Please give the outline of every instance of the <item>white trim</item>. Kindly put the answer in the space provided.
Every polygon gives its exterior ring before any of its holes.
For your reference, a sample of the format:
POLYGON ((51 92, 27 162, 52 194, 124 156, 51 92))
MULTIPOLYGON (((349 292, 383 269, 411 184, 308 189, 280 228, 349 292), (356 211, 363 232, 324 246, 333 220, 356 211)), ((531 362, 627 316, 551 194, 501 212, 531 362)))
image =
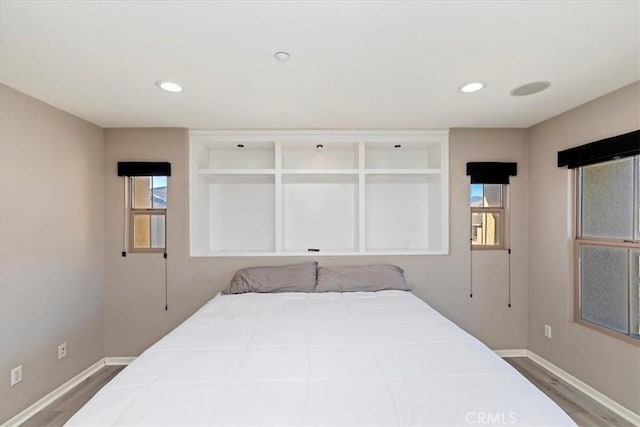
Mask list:
POLYGON ((451 232, 450 225, 450 206, 451 202, 449 194, 450 190, 450 181, 449 177, 451 168, 449 154, 450 144, 449 134, 447 130, 445 140, 441 152, 440 168, 444 173, 440 174, 441 182, 441 222, 440 226, 443 233, 441 237, 442 241, 441 251, 445 254, 449 255, 450 239, 451 232))
POLYGON ((330 136, 346 136, 350 137, 367 136, 405 136, 409 137, 414 136, 449 136, 449 129, 439 130, 428 129, 420 130, 324 130, 320 130, 189 130, 189 137, 216 137, 253 136, 279 137, 284 136, 311 136, 315 135, 330 136))
POLYGON ((422 250, 418 249, 406 250, 376 250, 360 251, 355 249, 347 252, 333 251, 310 252, 299 250, 294 250, 275 252, 252 252, 230 251, 226 252, 216 251, 205 252, 189 255, 193 258, 212 257, 306 257, 335 256, 377 256, 379 255, 384 256, 425 255, 432 255, 436 256, 449 254, 444 249, 440 250, 422 250))
POLYGON ((526 349, 504 349, 502 350, 494 350, 495 353, 499 356, 503 358, 514 357, 527 357, 528 353, 526 349))
POLYGON ((283 176, 282 171, 282 143, 277 139, 274 144, 275 156, 274 166, 276 171, 274 179, 275 187, 275 204, 274 209, 275 219, 274 223, 275 241, 274 239, 275 246, 274 248, 276 253, 281 252, 284 246, 283 217, 282 211, 283 207, 282 180, 283 176))
POLYGON ((358 234, 357 251, 362 254, 366 252, 367 241, 366 238, 366 223, 367 219, 366 212, 366 203, 365 199, 366 193, 366 179, 364 171, 366 167, 365 141, 361 140, 358 143, 358 161, 357 165, 358 169, 358 197, 357 201, 358 205, 358 221, 357 225, 358 229, 358 234))
POLYGON ((46 395, 4 423, 0 427, 16 427, 25 422, 34 415, 39 412, 54 401, 78 385, 83 381, 101 369, 105 366, 105 359, 101 359, 69 380, 46 395))
POLYGON ((128 365, 136 359, 136 357, 108 357, 104 358, 104 364, 108 366, 123 366, 128 365))
POLYGON ((17 427, 26 421, 56 400, 74 388, 89 377, 97 372, 105 366, 120 366, 130 364, 136 357, 106 357, 98 361, 66 382, 43 397, 1 425, 0 427, 17 427))
POLYGON ((503 350, 493 350, 497 355, 504 358, 515 357, 526 357, 546 370, 550 372, 588 396, 615 413, 635 425, 640 425, 640 415, 628 409, 602 393, 535 353, 529 350, 523 349, 507 349, 503 350))
POLYGON ((630 422, 635 425, 640 425, 640 415, 632 411, 580 380, 532 351, 528 350, 527 357, 538 365, 551 372, 560 378, 596 401, 630 422))

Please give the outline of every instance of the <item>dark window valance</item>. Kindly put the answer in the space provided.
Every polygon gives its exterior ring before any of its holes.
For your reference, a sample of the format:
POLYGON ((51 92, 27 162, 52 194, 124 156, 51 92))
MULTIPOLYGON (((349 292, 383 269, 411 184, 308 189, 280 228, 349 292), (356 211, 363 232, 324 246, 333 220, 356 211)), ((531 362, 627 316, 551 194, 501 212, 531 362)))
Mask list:
POLYGON ((564 167, 573 168, 607 161, 623 157, 627 157, 640 154, 640 130, 636 130, 631 132, 601 140, 558 152, 558 167, 564 167))
POLYGON ((118 176, 171 176, 171 164, 168 162, 118 162, 117 167, 118 176))
POLYGON ((486 184, 509 184, 509 176, 517 176, 517 163, 513 162, 469 162, 466 169, 467 175, 471 175, 471 184, 479 183, 486 184))

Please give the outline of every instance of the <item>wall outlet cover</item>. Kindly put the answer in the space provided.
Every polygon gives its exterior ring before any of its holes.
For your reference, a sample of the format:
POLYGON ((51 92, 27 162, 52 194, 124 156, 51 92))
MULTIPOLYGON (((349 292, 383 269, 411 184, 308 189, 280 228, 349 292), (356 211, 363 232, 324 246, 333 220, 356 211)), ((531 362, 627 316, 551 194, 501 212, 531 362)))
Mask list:
POLYGON ((14 386, 22 381, 22 365, 16 367, 11 370, 11 386, 14 386))
POLYGON ((58 358, 59 360, 67 356, 67 344, 65 343, 63 343, 58 346, 58 358))

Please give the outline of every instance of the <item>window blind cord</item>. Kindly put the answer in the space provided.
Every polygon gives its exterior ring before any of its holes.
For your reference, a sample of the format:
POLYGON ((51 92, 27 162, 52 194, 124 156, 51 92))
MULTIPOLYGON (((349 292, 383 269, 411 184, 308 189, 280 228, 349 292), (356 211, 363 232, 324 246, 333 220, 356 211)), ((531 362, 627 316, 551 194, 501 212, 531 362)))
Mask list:
POLYGON ((511 196, 510 185, 507 185, 507 213, 508 219, 507 217, 508 224, 507 237, 508 241, 507 244, 508 250, 507 248, 508 256, 508 307, 511 308, 511 249, 510 245, 511 239, 511 196))
MULTIPOLYGON (((472 244, 473 240, 472 231, 473 226, 469 226, 469 233, 470 255, 470 298, 473 298, 473 251, 472 244)), ((469 218, 471 218, 471 222, 473 217, 471 206, 470 208, 470 214, 469 218)))
POLYGON ((473 298, 473 250, 471 246, 471 240, 470 242, 470 298, 473 298))
POLYGON ((122 249, 121 256, 126 258, 127 252, 126 240, 127 238, 127 177, 125 176, 123 180, 124 184, 123 191, 124 196, 123 211, 123 220, 122 249))
POLYGON ((167 246, 168 238, 167 233, 168 211, 165 207, 165 222, 164 226, 165 230, 164 229, 165 239, 165 249, 163 254, 164 260, 164 268, 165 290, 165 311, 168 311, 168 259, 167 250, 168 244, 167 246))

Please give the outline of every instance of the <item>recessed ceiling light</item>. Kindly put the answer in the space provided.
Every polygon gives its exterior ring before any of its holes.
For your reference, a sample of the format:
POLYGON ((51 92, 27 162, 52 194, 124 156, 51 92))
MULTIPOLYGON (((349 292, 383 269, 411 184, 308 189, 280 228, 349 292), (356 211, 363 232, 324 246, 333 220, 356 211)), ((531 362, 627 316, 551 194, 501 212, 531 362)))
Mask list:
POLYGON ((287 52, 281 51, 275 53, 274 56, 275 59, 280 62, 285 62, 289 60, 290 58, 290 54, 287 52))
POLYGON ((550 87, 551 83, 547 81, 537 81, 528 83, 515 88, 510 91, 511 96, 525 96, 534 94, 542 91, 550 87))
POLYGON ((472 82, 465 84, 459 88, 460 91, 464 93, 471 93, 476 92, 484 88, 486 84, 479 82, 472 82))
POLYGON ((175 93, 182 92, 183 90, 182 86, 174 82, 164 81, 161 80, 156 82, 156 86, 166 91, 175 93))

